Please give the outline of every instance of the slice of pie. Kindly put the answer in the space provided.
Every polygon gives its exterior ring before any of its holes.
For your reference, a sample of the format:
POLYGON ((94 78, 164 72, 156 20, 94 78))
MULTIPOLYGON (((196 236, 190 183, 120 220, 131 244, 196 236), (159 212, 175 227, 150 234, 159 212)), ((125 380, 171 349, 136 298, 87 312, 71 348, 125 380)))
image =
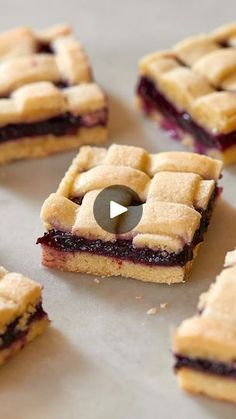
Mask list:
POLYGON ((208 157, 186 152, 165 152, 157 154, 150 154, 142 148, 112 144, 109 149, 84 146, 76 157, 61 183, 58 190, 47 199, 42 208, 41 216, 47 231, 38 241, 42 246, 44 265, 62 270, 81 272, 104 276, 115 276, 120 275, 145 281, 171 283, 184 281, 198 250, 204 234, 207 229, 218 192, 217 182, 221 174, 222 162, 208 157), (119 234, 126 222, 129 211, 114 219, 113 232, 106 231, 98 224, 94 215, 94 206, 99 192, 113 185, 121 185, 131 188, 138 198, 128 204, 129 208, 142 205, 142 217, 136 226, 126 233, 119 234))
POLYGON ((93 82, 92 74, 89 61, 81 45, 74 37, 70 28, 66 25, 60 25, 40 32, 35 32, 26 28, 21 28, 0 34, 0 165, 16 159, 40 157, 78 147, 82 144, 89 143, 96 144, 105 142, 107 135, 107 123, 108 115, 106 98, 100 87, 93 82))
POLYGON ((41 286, 37 283, 19 273, 9 273, 2 267, 0 267, 0 366, 6 362, 11 357, 28 343, 43 332, 49 323, 48 317, 42 306, 41 286))
POLYGON ((191 392, 198 393, 202 393, 215 398, 233 402, 236 402, 236 290, 236 250, 226 254, 225 268, 217 278, 216 281, 207 292, 201 295, 197 314, 193 317, 183 322, 178 329, 174 337, 174 351, 176 359, 175 368, 181 387, 191 392))
POLYGON ((189 38, 175 45, 173 49, 154 53, 143 58, 140 62, 139 68, 140 76, 137 88, 137 104, 146 114, 158 122, 160 126, 168 131, 173 138, 179 140, 194 151, 222 159, 227 165, 236 161, 236 38, 236 23, 227 25, 208 35, 203 34, 189 38))

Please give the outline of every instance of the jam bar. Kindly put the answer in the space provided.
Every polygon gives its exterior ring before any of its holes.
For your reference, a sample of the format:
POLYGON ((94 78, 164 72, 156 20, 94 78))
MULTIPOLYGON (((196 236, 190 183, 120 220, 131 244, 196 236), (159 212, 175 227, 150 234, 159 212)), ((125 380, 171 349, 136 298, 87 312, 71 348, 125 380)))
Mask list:
POLYGON ((28 343, 43 332, 49 322, 48 317, 42 306, 41 286, 37 283, 26 277, 18 273, 9 273, 2 267, 0 267, 0 366, 7 362, 9 358, 19 351, 28 343))
POLYGON ((19 159, 41 157, 54 153, 78 147, 82 144, 91 143, 96 144, 104 142, 107 136, 107 120, 108 116, 106 99, 101 89, 93 81, 92 74, 89 61, 82 47, 73 35, 70 27, 66 25, 61 25, 38 32, 25 28, 21 28, 0 34, 0 164, 19 159))
POLYGON ((236 249, 226 255, 225 268, 217 278, 216 281, 207 292, 201 295, 197 315, 183 322, 178 329, 174 337, 174 350, 176 361, 175 368, 181 387, 191 392, 204 394, 214 398, 234 402, 236 402, 236 309, 235 300, 236 302, 236 249))
POLYGON ((38 241, 42 246, 44 266, 63 270, 87 273, 104 276, 115 276, 120 275, 145 281, 171 283, 184 281, 190 269, 208 226, 218 192, 217 181, 221 175, 222 162, 208 157, 186 152, 165 152, 157 154, 150 154, 142 148, 112 144, 109 149, 83 146, 62 181, 57 192, 49 196, 42 207, 41 216, 47 231, 38 241), (105 231, 98 225, 94 216, 93 208, 98 192, 113 185, 121 185, 131 188, 140 199, 132 205, 142 205, 142 216, 135 228, 125 234, 119 234, 121 224, 126 222, 126 213, 122 215, 113 233, 105 231))
POLYGON ((194 151, 221 159, 227 164, 236 163, 236 47, 236 23, 225 26, 210 34, 203 34, 189 38, 179 43, 171 50, 157 52, 143 58, 140 62, 139 70, 140 74, 137 89, 137 105, 149 116, 159 123, 161 128, 169 131, 171 137, 180 141, 194 151))

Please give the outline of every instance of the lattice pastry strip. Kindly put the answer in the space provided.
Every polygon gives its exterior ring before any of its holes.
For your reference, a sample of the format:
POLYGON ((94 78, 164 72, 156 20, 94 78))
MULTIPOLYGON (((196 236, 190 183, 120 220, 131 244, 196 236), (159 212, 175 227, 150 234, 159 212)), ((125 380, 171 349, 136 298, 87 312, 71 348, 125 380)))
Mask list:
POLYGON ((71 192, 73 196, 83 196, 88 192, 92 190, 101 189, 114 185, 119 181, 121 185, 129 187, 135 191, 139 196, 141 200, 144 200, 146 195, 146 188, 150 180, 148 176, 144 173, 136 169, 131 168, 131 167, 115 165, 116 166, 108 165, 102 165, 93 168, 86 172, 80 174, 75 178, 73 187, 71 192))
POLYGON ((71 85, 83 82, 90 82, 92 79, 92 72, 90 67, 89 60, 83 48, 76 39, 71 36, 64 36, 53 41, 52 45, 55 52, 55 62, 58 68, 62 81, 66 82, 71 85))
POLYGON ((233 48, 223 48, 212 52, 208 54, 200 59, 194 64, 193 69, 197 72, 203 75, 210 83, 216 87, 221 87, 223 82, 236 73, 236 50, 233 48))
MULTIPOLYGON (((170 237, 177 237, 181 239, 183 244, 186 243, 191 243, 194 235, 200 224, 200 214, 196 211, 182 204, 164 202, 152 198, 143 205, 143 214, 140 222, 135 229, 135 232, 140 233, 157 235, 157 241, 160 235, 164 235, 170 237)), ((155 242, 153 237, 153 243, 156 248, 159 242, 155 242)))
POLYGON ((213 40, 211 36, 202 34, 204 35, 195 36, 187 39, 181 42, 174 46, 173 50, 179 60, 187 65, 187 66, 191 67, 200 59, 214 51, 219 50, 220 48, 219 44, 213 40))
POLYGON ((72 35, 72 30, 70 26, 65 24, 61 24, 47 28, 43 30, 35 32, 31 29, 26 27, 22 27, 15 29, 9 30, 5 32, 0 33, 0 56, 1 60, 5 60, 10 59, 17 56, 21 57, 24 55, 29 55, 33 54, 37 52, 39 46, 44 46, 49 44, 57 38, 68 35, 72 35))
POLYGON ((193 173, 159 172, 154 177, 150 183, 149 189, 147 195, 147 200, 154 198, 163 202, 174 202, 192 207, 203 209, 206 209, 207 205, 215 187, 215 180, 204 180, 198 175, 193 173))
POLYGON ((72 28, 67 24, 60 24, 34 32, 34 35, 38 41, 39 42, 44 45, 50 44, 52 42, 61 37, 72 34, 72 28))
POLYGON ((197 98, 202 97, 215 91, 213 89, 208 81, 204 79, 201 75, 192 71, 192 70, 185 67, 178 67, 178 68, 163 74, 160 78, 158 85, 166 94, 169 99, 174 102, 177 108, 181 110, 185 110, 191 112, 193 106, 197 98))
POLYGON ((236 24, 234 21, 233 23, 227 24, 215 30, 211 35, 215 42, 226 44, 226 43, 230 45, 231 43, 231 39, 235 37, 236 35, 236 24))
POLYGON ((11 98, 2 100, 0 100, 0 124, 5 125, 11 123, 21 123, 35 121, 59 115, 65 112, 70 112, 75 115, 80 115, 102 109, 106 106, 105 96, 101 90, 95 83, 83 84, 64 89, 60 89, 48 82, 41 82, 23 86, 15 91, 11 98))

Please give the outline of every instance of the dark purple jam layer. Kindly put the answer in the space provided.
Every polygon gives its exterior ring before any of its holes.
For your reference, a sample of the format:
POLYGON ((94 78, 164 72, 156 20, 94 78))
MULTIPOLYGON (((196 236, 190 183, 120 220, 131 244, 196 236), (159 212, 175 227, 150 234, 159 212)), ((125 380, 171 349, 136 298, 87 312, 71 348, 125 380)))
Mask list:
MULTIPOLYGON (((23 338, 28 332, 28 329, 21 331, 16 328, 20 320, 20 316, 13 321, 13 322, 9 324, 4 334, 0 335, 0 350, 4 349, 8 347, 14 342, 19 339, 23 338)), ((43 309, 41 301, 37 306, 35 311, 29 318, 26 326, 30 326, 33 322, 41 320, 43 317, 47 316, 46 312, 43 309)))
POLYGON ((181 134, 180 129, 192 135, 197 142, 196 147, 197 147, 196 151, 203 152, 207 149, 216 148, 223 151, 235 144, 236 146, 236 130, 228 134, 221 134, 215 135, 209 132, 195 122, 187 112, 179 112, 175 107, 157 88, 154 82, 150 79, 146 77, 141 77, 137 87, 137 95, 141 98, 144 111, 148 114, 156 110, 162 114, 165 118, 162 125, 163 128, 171 132, 173 138, 181 140, 181 134))
POLYGON ((236 363, 227 364, 225 363, 208 360, 207 359, 195 358, 194 359, 182 356, 178 354, 176 356, 175 354, 176 362, 174 367, 176 371, 182 368, 186 367, 192 369, 209 374, 212 374, 225 377, 236 378, 236 363))
POLYGON ((68 113, 51 118, 47 120, 29 123, 13 124, 9 124, 0 128, 0 143, 25 137, 33 137, 52 134, 59 137, 66 135, 77 135, 78 129, 84 127, 88 128, 92 128, 98 126, 106 126, 108 117, 107 109, 104 108, 100 111, 95 112, 82 116, 73 116, 72 114, 68 113))
POLYGON ((164 251, 159 250, 155 251, 146 247, 142 248, 135 248, 132 243, 132 240, 117 240, 116 242, 112 242, 99 240, 91 240, 76 236, 68 232, 64 232, 56 230, 51 230, 48 232, 44 233, 44 236, 38 239, 36 243, 51 247, 63 252, 85 252, 119 259, 120 260, 126 260, 147 265, 172 266, 183 266, 193 258, 193 250, 195 246, 203 240, 203 236, 208 227, 214 204, 218 191, 216 187, 209 202, 208 208, 204 211, 201 211, 201 221, 199 229, 196 232, 191 245, 185 245, 182 251, 177 253, 164 251))
POLYGON ((39 43, 37 49, 36 53, 49 54, 54 54, 54 51, 50 43, 39 43))
POLYGON ((47 245, 61 251, 70 252, 84 252, 91 253, 102 256, 107 256, 123 260, 128 260, 137 263, 151 265, 172 266, 177 265, 184 266, 193 256, 192 250, 190 246, 185 246, 181 252, 177 253, 169 253, 166 251, 156 251, 146 248, 134 248, 131 240, 117 240, 116 242, 112 242, 99 240, 91 240, 75 236, 70 233, 68 233, 56 230, 51 230, 37 240, 37 244, 47 245))

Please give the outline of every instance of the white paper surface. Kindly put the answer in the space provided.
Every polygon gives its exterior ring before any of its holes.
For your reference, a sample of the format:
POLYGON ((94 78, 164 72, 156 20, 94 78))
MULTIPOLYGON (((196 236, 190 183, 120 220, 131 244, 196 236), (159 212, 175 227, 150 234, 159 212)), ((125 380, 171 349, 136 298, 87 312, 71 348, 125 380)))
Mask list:
MULTIPOLYGON (((236 166, 226 169, 222 182, 224 193, 215 211, 207 237, 187 283, 173 286, 148 284, 126 279, 102 279, 98 285, 92 277, 47 270, 40 265, 40 248, 35 245, 36 239, 43 231, 39 218, 40 207, 45 198, 54 191, 75 154, 74 152, 41 160, 21 162, 0 168, 0 262, 10 270, 20 271, 41 282, 44 286, 44 304, 52 320, 52 327, 42 336, 26 348, 0 371, 0 419, 19 419, 160 419, 180 417, 184 419, 233 418, 236 411, 234 406, 200 397, 188 396, 180 390, 172 370, 171 335, 176 325, 195 312, 199 294, 206 289, 221 269, 225 253, 236 245, 236 166), (145 313, 152 307, 158 307, 157 315, 149 316, 145 313), (166 309, 159 309, 160 303, 167 303, 166 309)), ((110 137, 116 142, 143 146, 152 151, 180 149, 179 145, 170 140, 166 134, 160 131, 150 122, 143 119, 132 107, 133 91, 137 76, 137 61, 143 55, 157 49, 164 49, 187 36, 214 29, 219 25, 233 19, 236 6, 234 1, 206 0, 202 3, 194 1, 154 1, 128 0, 124 2, 103 0, 97 1, 39 1, 20 0, 1 4, 0 22, 1 30, 25 24, 41 28, 53 23, 67 21, 74 25, 92 60, 97 80, 102 84, 108 93, 111 109, 111 122, 110 137)))

